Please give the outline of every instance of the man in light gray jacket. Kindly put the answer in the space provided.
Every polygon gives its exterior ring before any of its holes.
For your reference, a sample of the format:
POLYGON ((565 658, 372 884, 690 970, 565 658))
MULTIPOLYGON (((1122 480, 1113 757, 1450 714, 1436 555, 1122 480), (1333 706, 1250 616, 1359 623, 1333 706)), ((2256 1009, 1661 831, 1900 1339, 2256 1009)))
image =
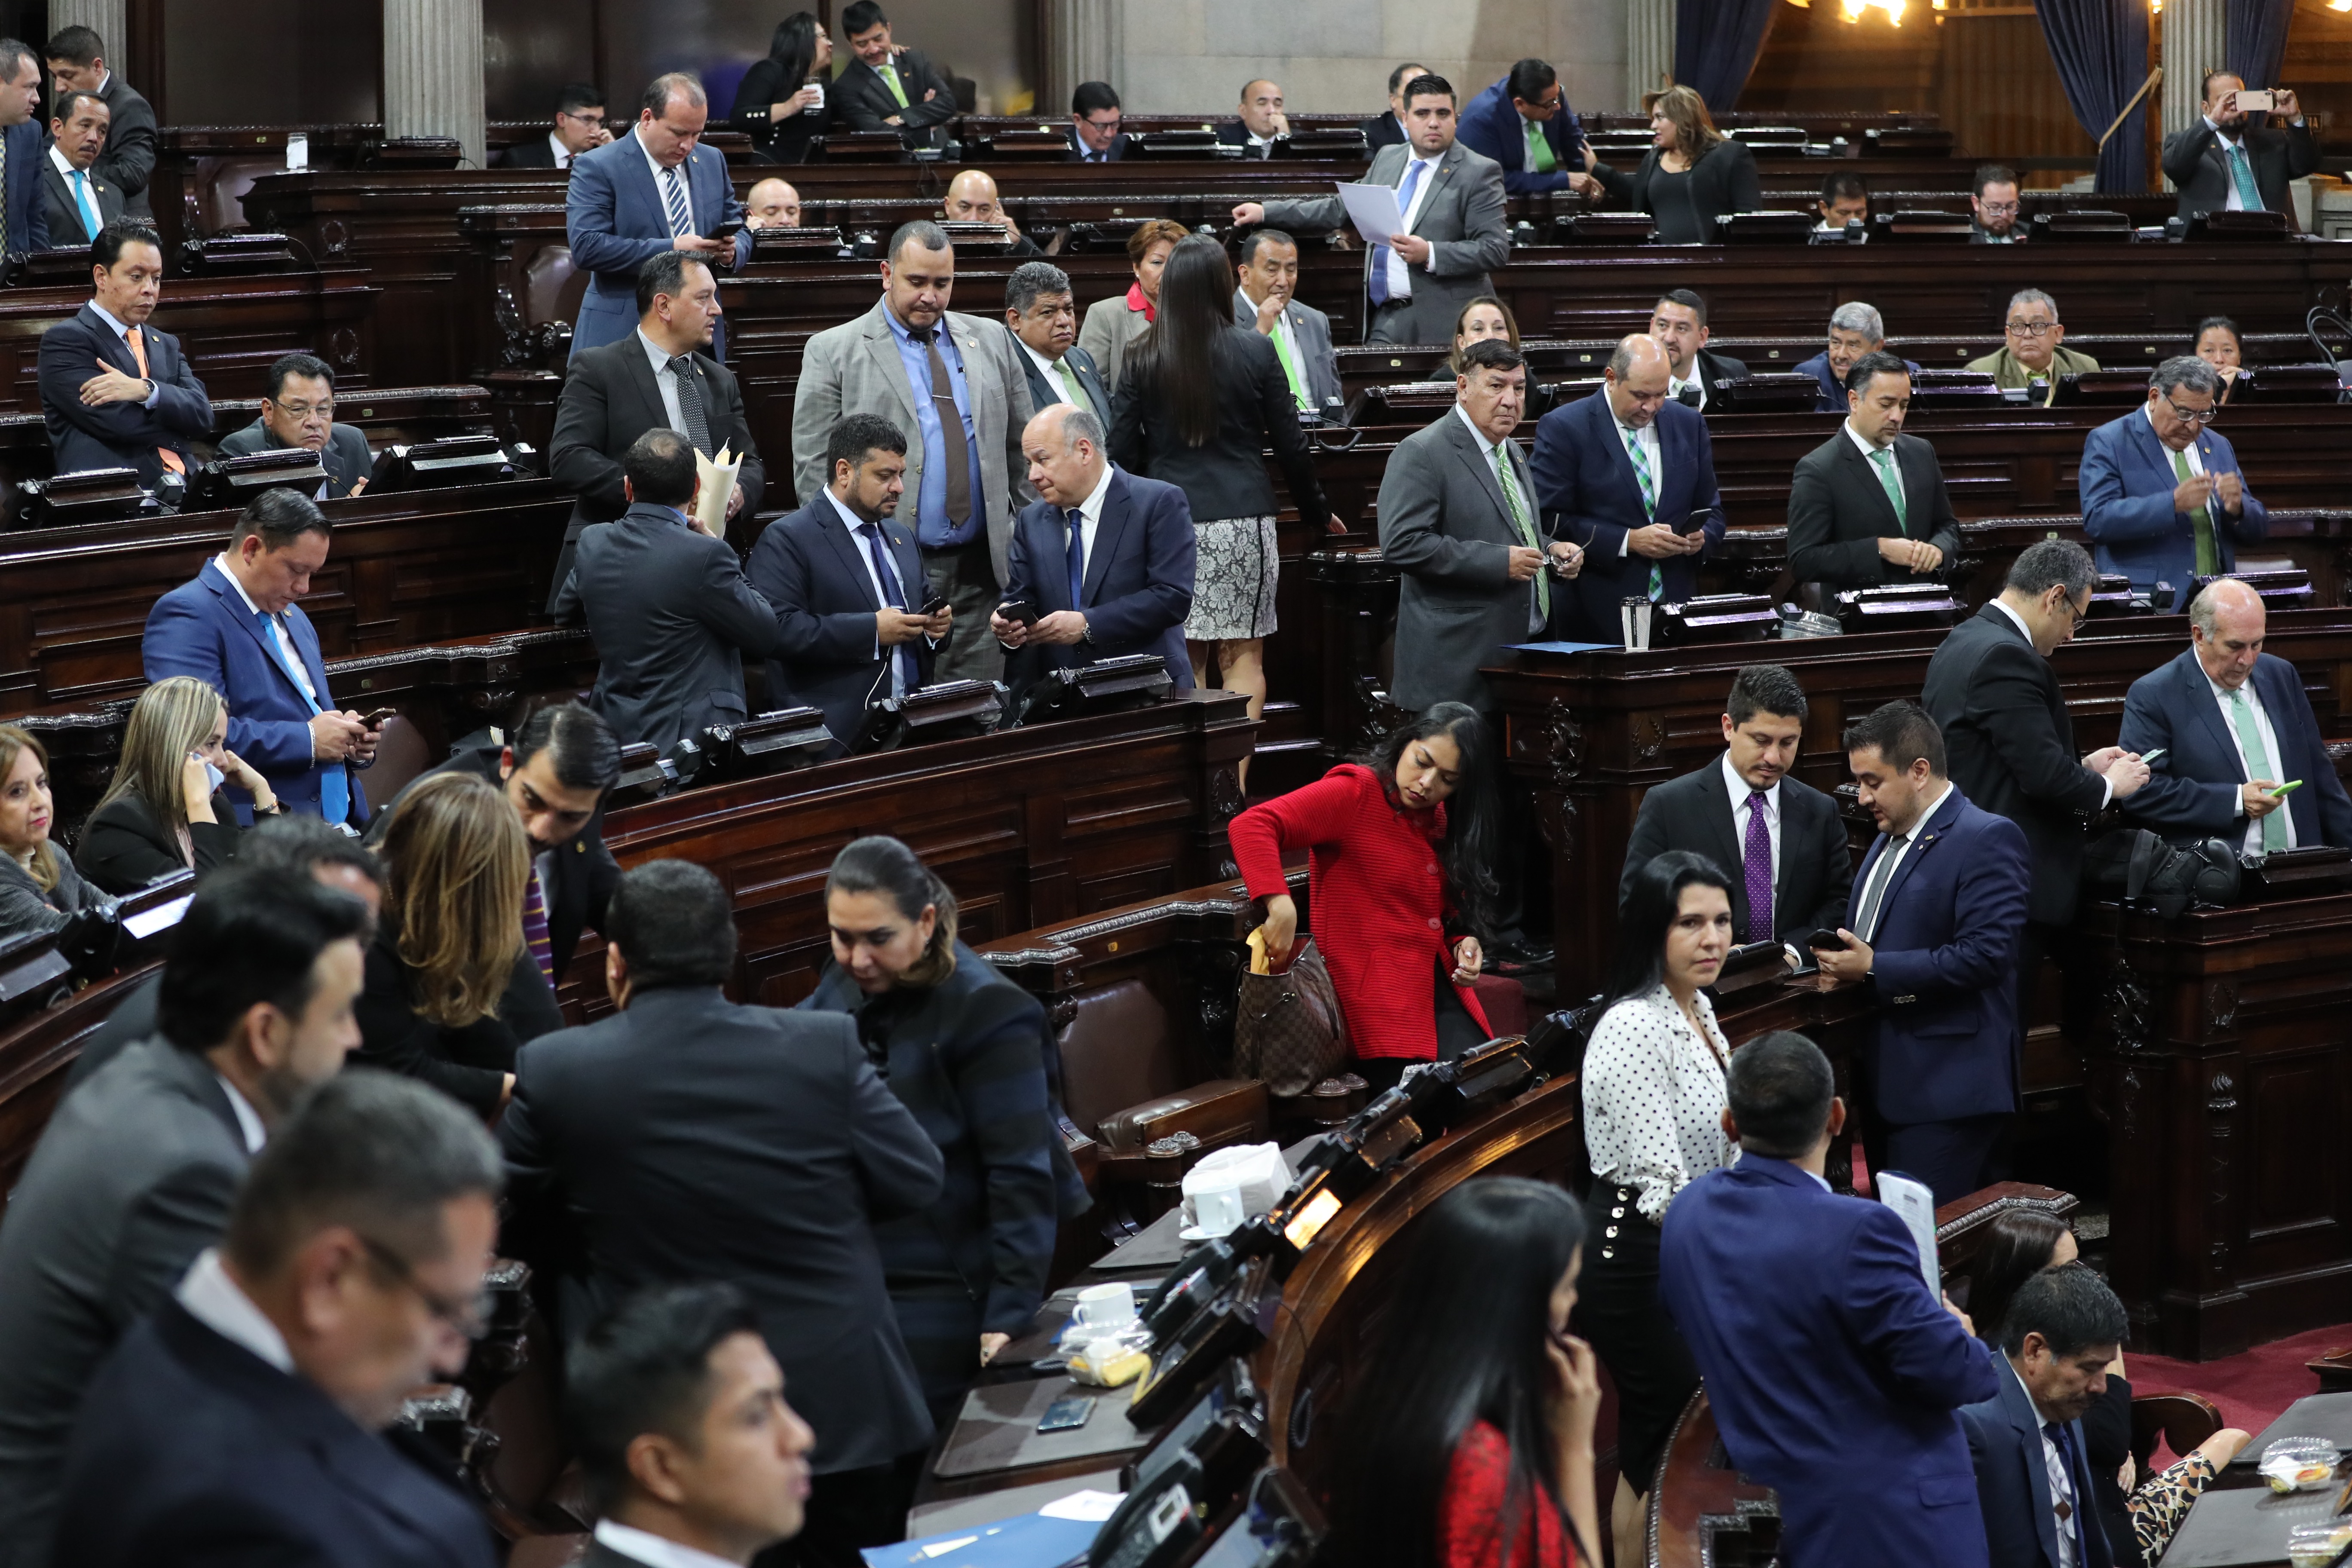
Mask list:
MULTIPOLYGON (((1396 236, 1367 236, 1366 279, 1369 308, 1367 342, 1451 343, 1455 317, 1470 300, 1493 291, 1487 270, 1506 263, 1509 251, 1504 175, 1500 164, 1456 142, 1455 94, 1444 78, 1424 74, 1405 85, 1405 121, 1411 141, 1382 148, 1373 158, 1363 183, 1395 186, 1404 230, 1396 236)), ((1347 221, 1342 200, 1336 195, 1321 198, 1238 204, 1232 212, 1235 225, 1269 225, 1296 233, 1329 233, 1347 221)))
POLYGON ((1298 248, 1294 237, 1271 227, 1258 229, 1244 241, 1234 303, 1236 324, 1272 340, 1295 398, 1301 409, 1339 417, 1342 393, 1328 316, 1295 299, 1298 270, 1298 248))
POLYGON ((1019 442, 1033 411, 1027 380, 1012 337, 993 321, 949 311, 954 279, 954 252, 937 223, 917 219, 895 231, 881 269, 886 294, 868 313, 810 339, 794 397, 793 441, 795 490, 805 504, 825 487, 827 440, 839 419, 856 413, 879 416, 908 437, 901 521, 913 524, 924 561, 928 597, 943 597, 954 612, 950 640, 937 654, 934 679, 1000 678, 1003 654, 987 626, 1007 574, 1013 518, 1035 499, 1019 442))

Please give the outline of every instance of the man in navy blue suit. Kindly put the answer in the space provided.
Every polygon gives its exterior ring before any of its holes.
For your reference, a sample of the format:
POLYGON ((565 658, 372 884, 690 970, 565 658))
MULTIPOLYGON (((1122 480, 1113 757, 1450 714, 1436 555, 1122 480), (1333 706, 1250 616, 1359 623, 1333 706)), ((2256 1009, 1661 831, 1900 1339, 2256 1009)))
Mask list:
POLYGON ((41 61, 32 47, 14 38, 0 38, 0 164, 5 164, 5 185, 0 187, 0 253, 18 255, 47 248, 50 244, 41 173, 45 165, 45 129, 37 116, 42 85, 41 61))
POLYGON ((1697 564, 1706 549, 1722 540, 1726 522, 1703 416, 1668 397, 1671 367, 1666 350, 1653 338, 1638 334, 1621 341, 1608 365, 1601 391, 1550 411, 1539 421, 1530 466, 1548 534, 1583 548, 1583 567, 1573 589, 1575 635, 1591 641, 1618 642, 1621 601, 1639 595, 1662 604, 1685 601, 1697 592, 1697 564))
POLYGON ((903 696, 930 682, 935 650, 950 633, 952 609, 944 605, 928 617, 920 613, 926 591, 920 552, 911 528, 895 518, 903 491, 907 441, 901 432, 878 415, 853 414, 837 422, 827 442, 827 487, 801 510, 769 526, 754 547, 746 570, 751 584, 774 610, 782 631, 780 650, 766 664, 771 707, 806 704, 823 710, 837 756, 856 741, 874 700, 903 696))
POLYGON ((1055 668, 1080 667, 1107 657, 1159 653, 1179 691, 1194 688, 1182 630, 1193 599, 1196 564, 1194 529, 1183 491, 1176 486, 1128 473, 1108 462, 1103 425, 1091 412, 1057 403, 1034 416, 1022 437, 1029 480, 1043 499, 1024 509, 1014 521, 1004 605, 1024 602, 1038 614, 1034 626, 992 613, 990 628, 1009 651, 1008 679, 1017 690, 1055 668))
POLYGON ((2019 1289, 1998 1331, 1998 1394, 1958 1412, 1976 1474, 1980 1512, 1991 1558, 2005 1568, 2111 1568, 2116 1559, 2095 1500, 2081 1417, 2106 1394, 2106 1369, 2118 1359, 2130 1320, 2111 1288, 2078 1261, 2036 1274, 2019 1289))
POLYGON ((2174 659, 2134 682, 2127 695, 2118 742, 2149 762, 2149 779, 2126 803, 2128 819, 2178 841, 2219 835, 2251 855, 2316 845, 2352 846, 2352 800, 2336 771, 2298 673, 2287 661, 2262 653, 2267 619, 2260 595, 2240 580, 2214 583, 2190 605, 2191 647, 2174 659), (2281 796, 2277 788, 2300 780, 2305 787, 2281 796))
POLYGON ((130 1332, 94 1380, 79 1413, 62 1482, 54 1561, 81 1568, 184 1568, 223 1563, 329 1563, 352 1568, 488 1568, 497 1559, 482 1514, 447 1475, 383 1436, 416 1388, 463 1370, 497 1231, 502 1173, 498 1147, 473 1115, 429 1085, 382 1073, 354 1070, 328 1080, 278 1128, 251 1165, 220 1247, 202 1252, 164 1306, 130 1332))
POLYGON ((1461 110, 1458 141, 1502 165, 1507 195, 1517 195, 1559 190, 1598 194, 1600 187, 1586 167, 1586 142, 1580 118, 1567 103, 1554 67, 1538 58, 1517 60, 1507 76, 1484 89, 1461 110))
POLYGON ((192 373, 177 339, 154 328, 150 320, 159 301, 164 258, 157 232, 138 220, 119 219, 106 226, 90 247, 94 296, 72 317, 44 331, 38 351, 38 381, 45 421, 58 473, 117 467, 135 468, 142 484, 154 489, 167 471, 184 475, 191 461, 188 441, 210 438, 215 418, 205 387, 192 373))
MULTIPOLYGON (((330 525, 314 502, 290 489, 265 490, 242 511, 226 550, 205 563, 195 578, 159 598, 147 620, 142 639, 143 671, 149 682, 186 675, 205 681, 222 694, 228 710, 227 746, 260 771, 286 809, 322 816, 331 825, 365 826, 369 810, 355 770, 372 765, 379 734, 359 713, 332 708, 318 637, 298 603, 329 553, 330 525)), ((239 821, 251 823, 250 802, 238 799, 239 821)))
POLYGON ((1730 1058, 1723 1128, 1740 1142, 1739 1160, 1689 1184, 1666 1211, 1660 1245, 1659 1294, 1697 1362, 1725 1447, 1738 1470, 1779 1491, 1782 1562, 1809 1568, 1987 1568, 1989 1558, 1958 1411, 1997 1392, 1990 1349, 1973 1337, 1967 1319, 1927 1290, 1916 1245, 1903 1221, 1884 1205, 1831 1193, 1824 1176, 1827 1152, 1846 1123, 1827 1058, 1803 1036, 1777 1031, 1743 1045, 1730 1058))
MULTIPOLYGON (((751 241, 748 229, 727 242, 709 236, 722 222, 741 222, 746 211, 733 193, 723 153, 698 144, 709 119, 708 95, 691 73, 675 72, 657 78, 647 89, 637 123, 628 134, 573 159, 567 202, 567 236, 573 264, 593 274, 575 321, 572 354, 626 338, 637 324, 636 289, 641 266, 650 256, 673 248, 696 254, 717 268, 747 258, 751 241)), ((724 326, 714 338, 712 358, 724 361, 724 326)))
POLYGON ((2218 412, 2221 380, 2213 366, 2192 355, 2171 357, 2157 366, 2145 405, 2092 431, 2086 438, 2078 477, 2085 534, 2095 545, 2099 571, 2129 575, 2137 591, 2168 582, 2177 605, 2185 598, 2191 576, 2231 573, 2238 545, 2260 542, 2267 534, 2266 511, 2246 483, 2230 442, 2210 427, 2218 412))
POLYGON ((2019 1101, 2021 1073, 2015 975, 2029 900, 2031 869, 2025 837, 2015 823, 1974 806, 1948 779, 1941 732, 1918 705, 1897 700, 1848 727, 1843 739, 1863 808, 1871 812, 1881 830, 1854 879, 1843 948, 1815 950, 1822 973, 1842 982, 1874 985, 1881 1006, 1876 1033, 1865 1058, 1874 1111, 1863 1129, 1873 1168, 1902 1171, 1930 1186, 1939 1205, 1987 1185, 1994 1150, 2019 1101))

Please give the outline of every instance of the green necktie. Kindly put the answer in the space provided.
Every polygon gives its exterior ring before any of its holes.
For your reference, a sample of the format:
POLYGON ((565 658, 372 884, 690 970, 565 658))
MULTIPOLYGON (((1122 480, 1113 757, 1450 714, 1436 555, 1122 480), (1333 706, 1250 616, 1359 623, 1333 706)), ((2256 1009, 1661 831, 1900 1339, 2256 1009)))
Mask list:
MULTIPOLYGON (((1526 546, 1541 552, 1541 548, 1522 501, 1516 479, 1512 457, 1507 443, 1497 443, 1492 449, 1500 487, 1503 492, 1511 521, 1526 546)), ((1534 579, 1536 605, 1540 616, 1548 624, 1549 610, 1548 574, 1540 563, 1534 579)))
POLYGON ((1527 145, 1527 164, 1529 172, 1549 174, 1557 170, 1558 163, 1539 124, 1532 121, 1523 121, 1527 145))
MULTIPOLYGON (((1621 437, 1623 440, 1635 475, 1646 518, 1654 522, 1656 498, 1655 480, 1637 433, 1620 425, 1621 437)), ((1649 598, 1654 603, 1662 600, 1664 590, 1662 570, 1654 560, 1650 567, 1647 589, 1649 598)))
MULTIPOLYGON (((2273 765, 2261 734, 2259 721, 2242 687, 2230 692, 2230 714, 2252 779, 2273 779, 2273 765)), ((2285 848, 2287 834, 2283 807, 2261 819, 2263 848, 2265 854, 2285 848)))
POLYGON ((899 79, 899 72, 895 64, 887 64, 877 70, 887 86, 898 104, 902 109, 908 107, 908 100, 905 89, 899 79))
POLYGON ((1894 455, 1890 449, 1877 449, 1871 454, 1871 459, 1896 515, 1900 531, 1907 538, 1907 510, 1902 481, 1895 465, 1894 455))
POLYGON ((1270 335, 1297 406, 1302 410, 1310 409, 1313 405, 1306 389, 1295 355, 1286 342, 1286 335, 1278 321, 1276 329, 1270 335))
MULTIPOLYGON (((2190 514, 2195 540, 2195 571, 2198 575, 2210 576, 2220 573, 2210 501, 2190 514)), ((2182 450, 2172 450, 2171 457, 2177 480, 2186 482, 2194 477, 2182 450)))
POLYGON ((1056 360, 1053 365, 1054 373, 1062 385, 1070 403, 1079 408, 1093 412, 1092 405, 1082 391, 1080 383, 1065 360, 1056 360))

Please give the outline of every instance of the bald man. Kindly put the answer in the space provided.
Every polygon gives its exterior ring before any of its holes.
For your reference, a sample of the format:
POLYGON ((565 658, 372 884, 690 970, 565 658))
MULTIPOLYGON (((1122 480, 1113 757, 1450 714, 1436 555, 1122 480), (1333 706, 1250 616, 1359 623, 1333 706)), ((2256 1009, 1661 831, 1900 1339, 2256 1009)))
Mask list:
POLYGON ((2336 773, 2298 672, 2289 662, 2262 652, 2267 621, 2261 595, 2240 579, 2223 579, 2210 585, 2189 606, 2190 647, 2130 687, 2119 735, 2120 745, 2147 761, 2149 780, 2124 804, 2128 819, 2179 843, 2217 835, 2248 855, 2316 845, 2352 846, 2352 799, 2336 773), (2279 787, 2297 781, 2302 786, 2282 795, 2279 787))
POLYGON ((802 200, 794 186, 781 178, 770 177, 757 182, 747 195, 745 225, 749 228, 773 227, 796 228, 802 226, 802 200))
POLYGON ((1290 137, 1281 86, 1270 80, 1257 78, 1245 84, 1241 91, 1237 120, 1220 125, 1215 135, 1220 144, 1242 147, 1244 158, 1262 160, 1271 157, 1276 143, 1290 137))
POLYGON ((1531 466, 1538 505, 1549 536, 1584 547, 1584 564, 1574 589, 1570 637, 1593 641, 1622 642, 1621 602, 1638 595, 1657 603, 1681 602, 1697 594, 1699 561, 1722 537, 1727 524, 1702 415, 1670 398, 1671 356, 1655 337, 1637 334, 1622 339, 1609 363, 1601 391, 1551 411, 1538 423, 1531 466))
POLYGON ((1047 253, 1023 234, 1000 200, 997 184, 986 172, 969 168, 958 174, 949 186, 941 215, 948 221, 992 224, 1004 230, 1010 248, 1005 254, 1018 258, 1041 257, 1047 253))

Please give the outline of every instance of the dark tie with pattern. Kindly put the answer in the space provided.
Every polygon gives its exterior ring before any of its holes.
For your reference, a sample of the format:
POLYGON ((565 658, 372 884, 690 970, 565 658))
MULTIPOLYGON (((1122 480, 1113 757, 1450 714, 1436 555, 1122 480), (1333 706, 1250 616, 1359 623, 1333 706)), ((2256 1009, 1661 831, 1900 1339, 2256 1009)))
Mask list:
POLYGON ((692 354, 681 354, 671 359, 667 364, 675 378, 680 411, 686 428, 685 433, 697 450, 706 457, 715 457, 700 383, 696 374, 692 354))
POLYGON ((1748 819, 1744 843, 1744 878, 1748 910, 1746 940, 1751 942, 1769 939, 1774 932, 1772 865, 1767 795, 1759 791, 1751 791, 1748 819))
MULTIPOLYGON (((887 606, 905 612, 908 606, 899 579, 894 569, 877 525, 870 521, 859 524, 856 531, 865 541, 875 573, 887 606)), ((918 663, 910 642, 897 645, 898 672, 905 690, 911 691, 920 687, 918 663)))
POLYGON ((1071 608, 1075 611, 1083 607, 1083 583, 1085 571, 1082 508, 1067 508, 1066 513, 1068 532, 1066 549, 1066 576, 1071 608))
POLYGON ((942 450, 937 457, 945 466, 945 499, 947 521, 959 525, 971 517, 972 503, 970 469, 970 453, 962 416, 955 400, 950 373, 938 346, 938 331, 910 331, 910 335, 927 347, 931 391, 929 395, 942 431, 942 450))

